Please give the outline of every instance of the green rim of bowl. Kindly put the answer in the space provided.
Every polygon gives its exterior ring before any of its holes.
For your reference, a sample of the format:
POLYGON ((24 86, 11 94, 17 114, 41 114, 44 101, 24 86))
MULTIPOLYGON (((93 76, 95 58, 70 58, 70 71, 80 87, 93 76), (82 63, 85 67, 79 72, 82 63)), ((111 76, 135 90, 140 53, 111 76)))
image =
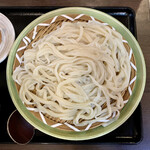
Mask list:
POLYGON ((138 105, 142 97, 144 91, 146 79, 146 70, 145 61, 143 56, 142 51, 138 43, 134 37, 131 33, 124 25, 114 18, 100 11, 89 8, 79 7, 66 7, 49 12, 39 17, 30 23, 20 34, 17 38, 13 45, 13 46, 10 52, 7 64, 7 81, 9 92, 13 101, 13 102, 17 109, 20 113, 29 123, 42 132, 54 137, 62 139, 78 141, 79 140, 86 140, 91 139, 102 136, 114 130, 125 122, 131 115, 134 112, 138 105), (70 131, 64 131, 59 129, 53 128, 45 124, 30 113, 23 104, 17 93, 17 88, 16 90, 15 84, 12 78, 12 75, 14 59, 16 55, 16 50, 17 50, 20 43, 24 36, 30 31, 39 23, 43 22, 48 19, 53 17, 56 16, 62 15, 63 14, 85 14, 93 17, 107 23, 113 27, 119 32, 123 35, 123 36, 128 42, 133 51, 135 57, 137 70, 137 77, 135 85, 132 96, 131 96, 129 101, 126 105, 121 111, 121 113, 119 119, 111 124, 105 127, 101 126, 87 131, 78 132, 70 131))

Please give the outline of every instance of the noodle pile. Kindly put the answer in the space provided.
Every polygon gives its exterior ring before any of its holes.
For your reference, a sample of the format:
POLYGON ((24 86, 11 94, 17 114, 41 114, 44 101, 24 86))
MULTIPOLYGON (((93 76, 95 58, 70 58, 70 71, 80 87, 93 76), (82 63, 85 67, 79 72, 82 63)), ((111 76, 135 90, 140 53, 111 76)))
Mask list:
POLYGON ((97 122, 101 122, 103 123, 109 121, 111 118, 116 119, 119 117, 120 111, 124 106, 123 94, 128 86, 131 72, 130 62, 128 53, 123 43, 123 38, 120 33, 101 23, 96 21, 91 21, 87 22, 63 22, 61 26, 32 45, 33 49, 26 49, 22 58, 22 64, 15 69, 13 73, 13 78, 20 86, 19 95, 24 104, 31 106, 35 106, 37 111, 55 118, 69 122, 76 126, 83 126, 97 122))

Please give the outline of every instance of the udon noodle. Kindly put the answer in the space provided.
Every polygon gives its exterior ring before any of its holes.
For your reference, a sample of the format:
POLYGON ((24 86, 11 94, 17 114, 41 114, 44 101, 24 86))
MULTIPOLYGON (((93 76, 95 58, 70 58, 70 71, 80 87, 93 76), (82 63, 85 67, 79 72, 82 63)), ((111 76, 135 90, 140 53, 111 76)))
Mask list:
POLYGON ((123 43, 123 39, 122 35, 108 26, 96 21, 90 21, 88 22, 65 22, 59 27, 32 45, 33 48, 25 50, 24 54, 22 57, 22 64, 15 69, 13 73, 13 78, 20 86, 19 95, 22 101, 27 105, 36 107, 38 111, 48 115, 54 118, 58 118, 65 121, 71 121, 76 126, 83 126, 97 122, 106 122, 113 118, 117 119, 119 117, 120 111, 124 106, 124 102, 123 95, 128 86, 131 72, 130 62, 128 53, 123 43))

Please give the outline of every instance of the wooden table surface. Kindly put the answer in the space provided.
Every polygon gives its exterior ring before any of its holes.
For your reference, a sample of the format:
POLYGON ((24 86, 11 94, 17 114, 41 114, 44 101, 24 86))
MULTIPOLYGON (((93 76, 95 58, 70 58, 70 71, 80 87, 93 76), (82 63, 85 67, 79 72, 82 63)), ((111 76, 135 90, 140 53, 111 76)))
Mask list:
POLYGON ((150 66, 149 68, 150 60, 149 61, 150 53, 150 0, 23 0, 25 1, 19 0, 0 0, 0 6, 126 6, 130 7, 135 10, 136 14, 137 32, 138 40, 143 52, 145 58, 147 69, 147 78, 145 90, 141 103, 142 105, 143 129, 143 141, 136 145, 106 145, 108 144, 102 145, 104 144, 98 145, 34 145, 28 144, 30 145, 21 146, 14 144, 9 145, 5 144, 1 144, 0 146, 0 150, 10 150, 8 149, 14 150, 19 149, 24 150, 28 149, 29 150, 42 150, 49 149, 57 150, 62 149, 60 150, 81 149, 91 150, 93 149, 104 150, 102 149, 109 150, 117 150, 115 149, 124 150, 134 150, 132 149, 141 150, 150 150, 150 104, 149 100, 150 96, 150 66))

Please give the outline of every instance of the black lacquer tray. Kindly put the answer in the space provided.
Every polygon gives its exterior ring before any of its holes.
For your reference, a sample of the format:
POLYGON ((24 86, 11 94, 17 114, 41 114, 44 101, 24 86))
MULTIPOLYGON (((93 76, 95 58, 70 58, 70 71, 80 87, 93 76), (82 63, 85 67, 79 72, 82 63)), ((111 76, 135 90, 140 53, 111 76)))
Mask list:
MULTIPOLYGON (((136 144, 140 142, 142 138, 142 123, 141 106, 139 105, 136 110, 130 118, 121 126, 112 132, 104 136, 94 139, 86 141, 79 141, 74 142, 63 140, 58 139, 47 135, 37 130, 35 131, 35 135, 31 142, 33 144, 41 143, 58 144, 100 144, 104 143, 119 144, 136 144)), ((50 11, 59 8, 57 7, 0 7, 0 12, 7 16, 10 20, 14 26, 16 35, 16 38, 18 35, 24 28, 26 26, 33 20, 43 14, 50 11)), ((6 144, 13 143, 13 142, 10 138, 7 133, 7 120, 12 111, 16 109, 15 108, 11 99, 7 88, 6 77, 6 70, 7 58, 5 61, 0 64, 0 91, 1 95, 0 102, 0 144, 6 144)), ((104 12, 114 17, 124 24, 133 34, 136 38, 136 29, 135 16, 134 12, 131 8, 125 7, 92 7, 92 8, 103 11, 104 12)))

